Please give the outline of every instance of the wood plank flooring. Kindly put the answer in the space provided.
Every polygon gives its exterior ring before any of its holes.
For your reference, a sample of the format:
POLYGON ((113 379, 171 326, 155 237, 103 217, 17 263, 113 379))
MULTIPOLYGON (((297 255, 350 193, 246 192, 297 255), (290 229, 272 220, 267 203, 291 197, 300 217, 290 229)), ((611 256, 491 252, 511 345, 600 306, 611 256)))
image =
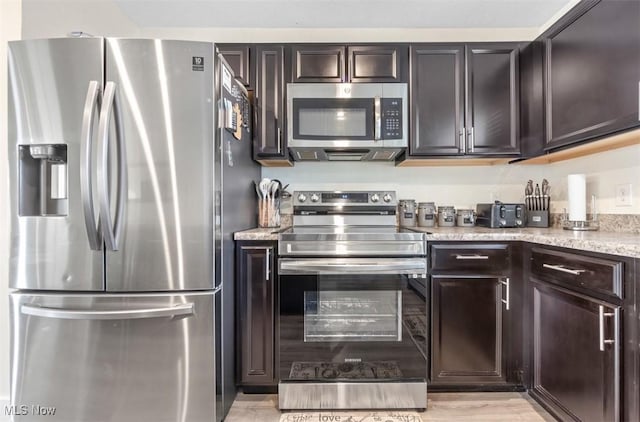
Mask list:
MULTIPOLYGON (((552 417, 525 393, 428 393, 428 411, 419 414, 423 422, 468 421, 519 421, 526 422, 555 421, 552 417)), ((226 422, 279 422, 282 414, 277 407, 277 395, 244 394, 239 393, 225 421, 226 422)))

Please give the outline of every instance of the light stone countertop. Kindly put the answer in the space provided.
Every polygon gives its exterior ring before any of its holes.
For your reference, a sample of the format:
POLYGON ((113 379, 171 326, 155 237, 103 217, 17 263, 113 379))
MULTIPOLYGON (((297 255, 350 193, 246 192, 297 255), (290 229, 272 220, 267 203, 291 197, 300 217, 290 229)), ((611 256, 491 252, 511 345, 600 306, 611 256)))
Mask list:
MULTIPOLYGON (((426 237, 427 241, 523 241, 541 244, 629 257, 640 258, 640 235, 623 233, 594 231, 590 232, 577 232, 554 228, 494 229, 479 227, 466 228, 462 227, 441 228, 437 227, 416 227, 410 229, 427 233, 426 237)), ((278 240, 278 232, 286 228, 258 228, 234 233, 234 240, 278 240)))

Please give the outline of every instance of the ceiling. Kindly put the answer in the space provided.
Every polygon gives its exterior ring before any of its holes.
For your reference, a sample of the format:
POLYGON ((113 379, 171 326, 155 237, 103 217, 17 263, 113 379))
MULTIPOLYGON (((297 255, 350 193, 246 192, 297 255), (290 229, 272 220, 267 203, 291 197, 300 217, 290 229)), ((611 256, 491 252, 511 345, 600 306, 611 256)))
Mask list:
POLYGON ((540 28, 560 11, 575 0, 378 0, 371 1, 361 0, 144 0, 114 0, 120 8, 133 22, 142 27, 213 27, 248 28, 454 28, 540 28))

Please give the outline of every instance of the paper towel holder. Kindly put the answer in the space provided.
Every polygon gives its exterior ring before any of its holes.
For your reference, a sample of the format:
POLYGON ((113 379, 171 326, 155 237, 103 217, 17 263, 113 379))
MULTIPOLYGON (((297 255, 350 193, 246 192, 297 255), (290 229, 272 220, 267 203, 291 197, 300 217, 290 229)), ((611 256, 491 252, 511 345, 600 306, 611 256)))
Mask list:
POLYGON ((566 207, 564 210, 562 227, 566 230, 583 231, 594 231, 599 230, 599 223, 596 208, 596 195, 591 195, 592 212, 591 219, 588 218, 584 221, 575 221, 569 220, 569 216, 566 207))

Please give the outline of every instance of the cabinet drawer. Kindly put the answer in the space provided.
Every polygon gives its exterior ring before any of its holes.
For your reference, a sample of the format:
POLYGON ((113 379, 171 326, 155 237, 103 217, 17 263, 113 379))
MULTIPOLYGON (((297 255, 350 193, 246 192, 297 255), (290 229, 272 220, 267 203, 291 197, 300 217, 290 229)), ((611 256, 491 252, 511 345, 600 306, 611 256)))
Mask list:
POLYGON ((433 271, 445 270, 448 271, 483 271, 491 273, 501 273, 509 270, 509 246, 505 244, 460 244, 452 245, 436 244, 431 246, 431 267, 433 271))
POLYGON ((623 266, 622 262, 588 256, 545 249, 533 248, 532 253, 531 271, 534 276, 543 281, 553 281, 588 289, 616 297, 623 298, 622 278, 623 266))

